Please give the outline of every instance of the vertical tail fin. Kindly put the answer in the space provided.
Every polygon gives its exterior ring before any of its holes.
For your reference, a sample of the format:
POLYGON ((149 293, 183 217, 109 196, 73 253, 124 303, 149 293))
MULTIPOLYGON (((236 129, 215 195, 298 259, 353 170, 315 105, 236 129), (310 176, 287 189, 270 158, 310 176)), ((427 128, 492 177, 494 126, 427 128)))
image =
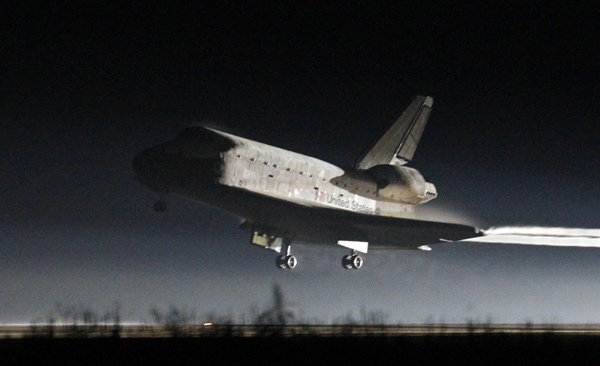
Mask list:
POLYGON ((356 169, 368 169, 376 165, 386 164, 399 165, 403 165, 412 159, 415 151, 424 129, 430 115, 433 103, 433 98, 428 96, 417 96, 392 126, 367 153, 357 160, 356 169))

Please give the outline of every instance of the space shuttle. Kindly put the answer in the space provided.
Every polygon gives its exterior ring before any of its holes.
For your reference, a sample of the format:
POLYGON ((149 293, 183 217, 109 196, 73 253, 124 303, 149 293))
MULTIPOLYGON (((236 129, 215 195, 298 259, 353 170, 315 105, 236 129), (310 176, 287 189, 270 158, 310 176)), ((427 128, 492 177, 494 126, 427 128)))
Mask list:
POLYGON ((249 231, 249 243, 277 252, 276 267, 283 269, 293 269, 299 264, 291 249, 293 243, 338 245, 349 250, 341 262, 344 269, 357 269, 362 267, 364 261, 362 256, 370 250, 389 249, 411 249, 430 250, 429 244, 466 239, 482 235, 475 227, 453 223, 419 220, 415 214, 415 208, 436 198, 438 193, 434 184, 426 180, 418 170, 409 166, 432 110, 433 98, 428 96, 417 96, 376 143, 360 157, 353 168, 342 168, 315 158, 230 134, 216 129, 199 126, 186 127, 174 139, 146 149, 135 156, 133 163, 136 179, 161 197, 153 207, 158 212, 166 211, 165 195, 175 194, 233 214, 242 219, 241 229, 249 231))

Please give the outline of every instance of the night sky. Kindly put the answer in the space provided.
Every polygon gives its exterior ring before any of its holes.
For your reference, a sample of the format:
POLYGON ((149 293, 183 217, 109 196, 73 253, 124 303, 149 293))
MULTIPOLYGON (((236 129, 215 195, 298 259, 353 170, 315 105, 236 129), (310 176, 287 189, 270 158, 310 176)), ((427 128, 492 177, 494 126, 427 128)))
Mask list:
POLYGON ((58 302, 93 308, 100 314, 120 302, 124 321, 148 320, 150 308, 185 307, 202 314, 214 311, 247 320, 254 311, 268 307, 273 286, 279 283, 291 309, 305 318, 328 323, 350 312, 357 319, 361 308, 384 313, 392 323, 491 321, 498 322, 600 322, 600 249, 534 247, 469 243, 435 245, 431 252, 393 251, 367 253, 362 270, 344 271, 339 262, 347 250, 337 247, 298 245, 292 248, 300 263, 293 272, 275 269, 275 253, 249 245, 248 233, 238 230, 239 218, 175 196, 168 196, 169 210, 159 215, 151 207, 158 196, 134 180, 131 162, 137 152, 171 138, 186 125, 203 124, 347 167, 380 136, 417 93, 435 97, 433 112, 411 165, 437 186, 439 198, 427 204, 428 210, 484 228, 504 225, 600 228, 599 86, 600 42, 597 15, 583 5, 551 9, 548 5, 440 6, 433 2, 405 2, 389 8, 370 5, 289 5, 284 3, 239 5, 225 1, 186 9, 144 6, 79 8, 16 8, 4 14, 0 42, 0 185, 0 323, 22 323, 45 317, 58 302))

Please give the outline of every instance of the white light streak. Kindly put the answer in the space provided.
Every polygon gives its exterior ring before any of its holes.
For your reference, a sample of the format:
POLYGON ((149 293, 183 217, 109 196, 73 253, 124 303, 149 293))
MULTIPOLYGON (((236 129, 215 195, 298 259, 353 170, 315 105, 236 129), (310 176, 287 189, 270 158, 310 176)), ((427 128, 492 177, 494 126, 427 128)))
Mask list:
POLYGON ((482 231, 485 236, 473 238, 463 240, 463 241, 489 243, 529 245, 571 247, 589 247, 600 248, 600 229, 567 228, 555 227, 497 227, 482 231))

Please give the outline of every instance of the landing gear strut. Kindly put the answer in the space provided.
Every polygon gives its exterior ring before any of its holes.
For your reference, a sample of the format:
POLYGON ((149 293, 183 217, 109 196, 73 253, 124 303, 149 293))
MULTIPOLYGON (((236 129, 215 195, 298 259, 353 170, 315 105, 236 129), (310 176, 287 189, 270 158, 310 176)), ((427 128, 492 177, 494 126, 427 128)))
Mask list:
POLYGON ((342 258, 342 267, 346 269, 357 269, 361 268, 364 262, 364 261, 361 256, 357 255, 355 250, 353 250, 351 255, 347 255, 342 258))
POLYGON ((285 255, 279 255, 276 259, 276 266, 281 269, 291 269, 295 268, 298 262, 296 257, 291 254, 291 245, 288 240, 284 240, 283 244, 285 255))

